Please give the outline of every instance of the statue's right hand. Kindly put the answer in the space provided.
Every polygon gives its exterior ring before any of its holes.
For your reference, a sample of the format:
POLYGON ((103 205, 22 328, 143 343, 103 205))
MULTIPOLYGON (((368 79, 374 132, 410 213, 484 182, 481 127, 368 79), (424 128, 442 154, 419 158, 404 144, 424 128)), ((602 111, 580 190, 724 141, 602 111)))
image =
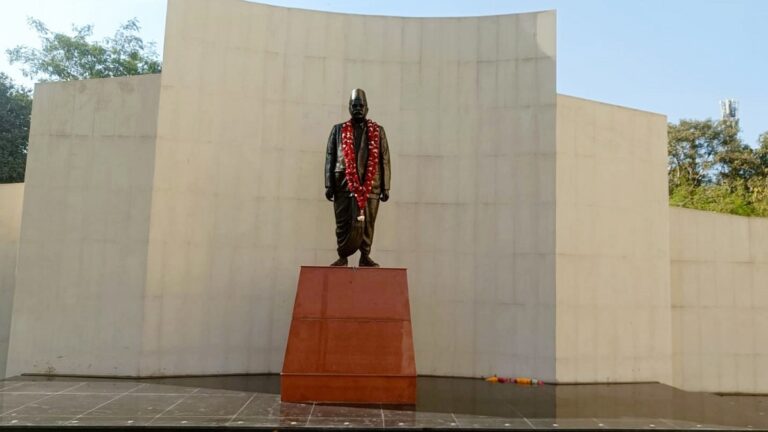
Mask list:
POLYGON ((326 188, 325 195, 325 196, 328 201, 333 201, 334 194, 332 188, 326 188))

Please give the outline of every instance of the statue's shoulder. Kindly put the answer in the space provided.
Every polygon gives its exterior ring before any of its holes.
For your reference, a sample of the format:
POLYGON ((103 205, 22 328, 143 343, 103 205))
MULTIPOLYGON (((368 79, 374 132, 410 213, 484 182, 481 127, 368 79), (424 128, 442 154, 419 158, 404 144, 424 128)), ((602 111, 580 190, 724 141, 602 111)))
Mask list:
POLYGON ((331 138, 337 136, 341 134, 341 129, 342 123, 338 123, 340 124, 334 124, 331 129, 330 134, 330 136, 331 138))
POLYGON ((384 129, 383 125, 380 123, 374 120, 374 123, 377 125, 379 129, 383 131, 384 129))

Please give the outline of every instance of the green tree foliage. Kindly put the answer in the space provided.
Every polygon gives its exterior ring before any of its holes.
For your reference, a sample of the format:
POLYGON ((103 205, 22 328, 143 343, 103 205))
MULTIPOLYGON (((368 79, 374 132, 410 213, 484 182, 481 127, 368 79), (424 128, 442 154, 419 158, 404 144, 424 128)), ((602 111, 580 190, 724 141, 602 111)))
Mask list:
MULTIPOLYGON (((157 73, 161 72, 161 64, 154 43, 146 43, 138 35, 140 28, 138 20, 132 19, 120 26, 112 37, 105 38, 102 42, 88 40, 93 35, 93 26, 74 26, 72 35, 50 31, 41 20, 30 18, 28 23, 37 32, 41 42, 41 48, 18 46, 6 51, 11 64, 18 63, 22 65, 22 73, 27 77, 44 81, 57 80, 71 80, 157 73)), ((22 182, 24 178, 32 101, 30 91, 14 84, 6 75, 0 73, 0 183, 22 182)))
POLYGON ((139 35, 140 26, 137 19, 132 19, 119 27, 113 37, 109 37, 100 42, 89 40, 93 33, 93 25, 73 26, 73 35, 50 31, 42 21, 29 17, 29 25, 37 32, 41 42, 41 49, 21 45, 6 51, 11 64, 18 63, 24 65, 22 72, 25 76, 45 81, 54 80, 73 80, 157 73, 161 71, 161 64, 154 43, 145 43, 139 35))
POLYGON ((12 183, 23 182, 24 178, 32 101, 29 90, 15 84, 7 75, 0 73, 0 183, 12 183))
POLYGON ((740 128, 737 121, 715 121, 708 119, 703 121, 693 120, 684 120, 668 126, 669 184, 670 203, 677 206, 749 216, 768 216, 768 132, 760 136, 758 148, 753 148, 745 144, 739 137, 740 128))

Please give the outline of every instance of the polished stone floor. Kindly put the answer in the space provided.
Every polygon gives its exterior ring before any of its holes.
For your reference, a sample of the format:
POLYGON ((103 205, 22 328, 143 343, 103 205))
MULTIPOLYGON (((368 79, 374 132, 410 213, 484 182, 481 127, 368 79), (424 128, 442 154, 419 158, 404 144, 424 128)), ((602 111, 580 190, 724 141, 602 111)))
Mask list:
POLYGON ((70 429, 101 427, 176 429, 208 427, 261 428, 324 428, 471 429, 631 429, 679 430, 683 429, 768 430, 768 396, 724 396, 686 392, 660 384, 643 384, 528 386, 509 384, 490 384, 478 379, 419 377, 417 406, 353 406, 281 403, 279 399, 279 377, 274 375, 127 380, 68 378, 16 377, 0 381, 0 428, 66 427, 70 429))

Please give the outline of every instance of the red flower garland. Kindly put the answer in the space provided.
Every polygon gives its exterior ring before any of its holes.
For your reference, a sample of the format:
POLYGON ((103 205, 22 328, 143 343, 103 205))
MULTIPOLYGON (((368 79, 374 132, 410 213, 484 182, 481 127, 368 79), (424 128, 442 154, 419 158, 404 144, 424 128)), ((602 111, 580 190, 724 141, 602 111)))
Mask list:
POLYGON ((358 220, 364 220, 364 211, 377 171, 379 160, 379 146, 380 136, 378 124, 369 119, 366 124, 368 143, 368 157, 365 180, 361 186, 357 168, 357 160, 354 147, 354 139, 351 119, 342 125, 342 150, 345 162, 345 174, 349 190, 353 193, 357 202, 360 213, 358 220))

